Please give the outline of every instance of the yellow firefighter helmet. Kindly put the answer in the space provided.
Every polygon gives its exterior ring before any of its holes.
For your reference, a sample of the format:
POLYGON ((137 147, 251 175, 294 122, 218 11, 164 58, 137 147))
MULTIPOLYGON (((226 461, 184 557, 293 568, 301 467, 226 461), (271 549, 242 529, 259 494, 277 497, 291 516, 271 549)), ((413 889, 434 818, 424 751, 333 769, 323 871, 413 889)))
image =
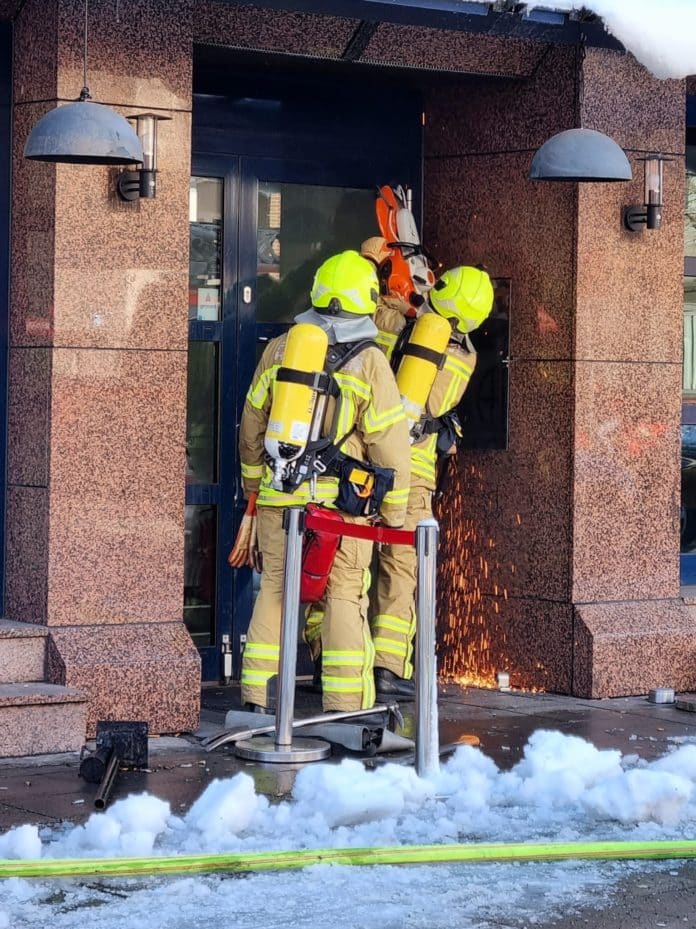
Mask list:
POLYGON ((493 307, 494 293, 490 278, 486 271, 471 266, 460 266, 443 273, 430 292, 429 299, 432 307, 437 313, 451 321, 454 329, 460 333, 468 333, 479 327, 490 314, 493 307))
POLYGON ((376 270, 372 263, 351 249, 328 258, 317 270, 311 292, 312 305, 318 312, 335 316, 358 315, 374 315, 379 294, 379 283, 376 270))

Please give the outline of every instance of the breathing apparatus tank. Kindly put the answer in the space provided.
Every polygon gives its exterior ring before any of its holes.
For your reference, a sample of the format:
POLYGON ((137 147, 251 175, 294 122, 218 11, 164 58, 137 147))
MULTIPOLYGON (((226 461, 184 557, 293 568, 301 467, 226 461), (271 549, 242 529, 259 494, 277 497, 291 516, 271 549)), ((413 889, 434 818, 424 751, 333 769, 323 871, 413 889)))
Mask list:
POLYGON ((402 350, 396 373, 396 380, 404 407, 405 414, 411 428, 419 421, 423 413, 436 376, 441 364, 452 333, 452 328, 449 321, 435 313, 426 313, 417 319, 406 344, 402 350))
POLYGON ((309 442, 317 438, 322 427, 327 395, 326 391, 327 377, 323 370, 328 346, 328 335, 318 326, 306 323, 298 323, 289 330, 281 367, 277 372, 272 401, 264 442, 266 452, 273 461, 273 488, 280 490, 293 462, 302 456, 309 442))

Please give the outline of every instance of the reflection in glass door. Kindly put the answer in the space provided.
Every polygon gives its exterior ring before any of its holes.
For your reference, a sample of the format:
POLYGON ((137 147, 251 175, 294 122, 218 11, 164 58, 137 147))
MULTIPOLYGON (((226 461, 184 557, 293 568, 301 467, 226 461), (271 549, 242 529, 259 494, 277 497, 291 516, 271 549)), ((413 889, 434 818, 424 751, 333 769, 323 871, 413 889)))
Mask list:
POLYGON ((367 236, 375 233, 374 193, 370 190, 266 181, 259 179, 257 198, 257 225, 256 320, 260 323, 291 323, 294 316, 308 308, 308 296, 316 269, 323 260, 338 251, 348 248, 357 248, 367 236))
POLYGON ((186 491, 184 537, 184 621, 202 656, 204 679, 218 676, 218 548, 221 498, 219 477, 220 365, 223 246, 223 206, 224 180, 216 177, 193 177, 190 182, 189 323, 188 384, 186 446, 186 491))
POLYGON ((696 128, 690 127, 687 131, 686 158, 686 180, 684 226, 685 237, 684 326, 681 446, 680 571, 680 579, 683 586, 696 586, 696 128))

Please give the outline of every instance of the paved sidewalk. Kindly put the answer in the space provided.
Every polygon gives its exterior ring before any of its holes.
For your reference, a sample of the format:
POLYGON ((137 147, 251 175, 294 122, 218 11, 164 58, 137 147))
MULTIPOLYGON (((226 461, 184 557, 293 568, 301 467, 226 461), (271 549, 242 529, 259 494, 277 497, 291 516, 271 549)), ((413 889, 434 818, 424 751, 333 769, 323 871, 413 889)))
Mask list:
MULTIPOLYGON (((696 740, 696 714, 677 709, 674 705, 651 704, 644 696, 606 700, 585 700, 553 695, 495 691, 446 685, 439 690, 440 745, 458 741, 466 733, 479 736, 481 749, 502 768, 509 768, 520 759, 529 735, 537 729, 552 729, 582 737, 600 748, 616 748, 624 754, 636 754, 646 759, 658 757, 685 740, 696 740)), ((254 777, 258 791, 274 799, 288 795, 297 770, 291 765, 272 765, 238 760, 229 745, 208 754, 200 747, 200 740, 222 726, 227 710, 240 707, 237 686, 203 688, 201 729, 196 734, 151 739, 149 771, 120 771, 110 802, 133 793, 147 791, 169 802, 173 812, 185 812, 212 779, 230 777, 242 769, 254 777)), ((56 824, 62 821, 82 822, 92 813, 96 786, 83 781, 78 775, 79 758, 76 754, 0 760, 0 833, 22 823, 56 824)), ((320 712, 319 699, 300 683, 296 704, 298 717, 320 712)), ((413 705, 402 705, 405 719, 404 735, 411 736, 414 730, 413 705)))

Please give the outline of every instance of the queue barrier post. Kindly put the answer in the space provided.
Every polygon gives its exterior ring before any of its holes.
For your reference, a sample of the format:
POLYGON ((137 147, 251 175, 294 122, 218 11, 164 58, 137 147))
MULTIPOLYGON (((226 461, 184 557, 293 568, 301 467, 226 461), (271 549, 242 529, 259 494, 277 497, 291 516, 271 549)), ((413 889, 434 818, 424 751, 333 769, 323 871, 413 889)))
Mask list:
POLYGON ((415 655, 416 701, 416 773, 420 776, 428 776, 436 773, 439 767, 439 741, 437 695, 436 624, 436 577, 439 525, 433 517, 418 522, 416 530, 417 574, 416 609, 417 613, 415 655))
MULTIPOLYGON (((293 730, 299 726, 293 722, 302 558, 302 547, 305 522, 332 533, 413 546, 415 541, 417 557, 417 585, 416 600, 417 626, 415 660, 416 692, 416 771, 419 776, 431 775, 439 769, 439 748, 435 638, 436 584, 437 551, 439 528, 437 521, 431 518, 419 522, 416 532, 336 522, 306 515, 302 507, 288 507, 284 514, 284 527, 286 534, 277 701, 275 735, 261 735, 234 743, 236 755, 247 759, 271 762, 310 762, 329 757, 331 746, 321 739, 293 737, 293 730)), ((365 715, 365 710, 340 715, 345 718, 365 715)), ((386 707, 374 706, 374 712, 385 711, 386 707)))
POLYGON ((284 513, 283 524, 286 536, 285 545, 283 594, 281 614, 281 625, 275 735, 261 736, 237 742, 235 746, 235 753, 240 757, 253 760, 272 762, 308 762, 324 759, 331 754, 331 745, 322 739, 293 737, 293 724, 297 654, 298 624, 302 559, 303 525, 304 507, 288 507, 284 513))

